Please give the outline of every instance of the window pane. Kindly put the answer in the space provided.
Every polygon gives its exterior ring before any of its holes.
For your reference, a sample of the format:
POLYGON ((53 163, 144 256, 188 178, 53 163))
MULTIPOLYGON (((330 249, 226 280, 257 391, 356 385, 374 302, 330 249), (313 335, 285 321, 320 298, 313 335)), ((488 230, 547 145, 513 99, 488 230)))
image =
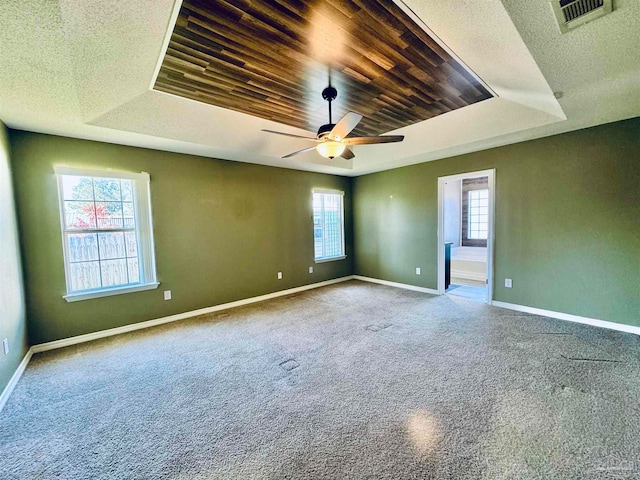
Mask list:
POLYGON ((119 260, 109 260, 101 261, 100 263, 102 279, 102 287, 111 287, 121 285, 126 285, 128 282, 126 259, 121 259, 119 260))
POLYGON ((341 256, 344 254, 342 244, 343 227, 342 222, 342 195, 336 194, 325 193, 323 194, 314 194, 314 254, 316 259, 328 258, 341 256))
POLYGON ((314 192, 313 197, 313 209, 316 210, 320 210, 322 207, 322 194, 315 194, 314 192))
POLYGON ((124 220, 123 222, 124 228, 135 228, 135 221, 134 204, 131 202, 125 202, 122 204, 123 210, 124 220))
POLYGON ((488 221, 488 189, 483 190, 474 190, 469 192, 469 206, 468 219, 469 225, 467 238, 474 239, 487 239, 488 221))
POLYGON ((124 232, 109 232, 107 233, 102 233, 98 234, 99 240, 100 260, 109 259, 121 258, 125 257, 124 232))
MULTIPOLYGON (((68 293, 80 292, 134 284, 138 284, 142 281, 155 281, 155 272, 146 272, 147 264, 139 258, 142 252, 138 241, 146 242, 150 231, 137 232, 135 193, 136 184, 134 180, 107 177, 59 174, 60 195, 63 201, 62 212, 65 247, 67 254, 66 273, 68 277, 68 293), (103 230, 98 232, 92 231, 74 232, 74 230, 103 230)), ((138 200, 147 205, 148 196, 144 196, 138 200)), ((322 227, 322 218, 317 226, 322 227)))
POLYGON ((118 202, 96 202, 97 228, 103 228, 107 229, 122 228, 123 226, 122 207, 122 203, 118 202))
POLYGON ((94 200, 93 193, 92 177, 75 176, 65 175, 62 177, 63 191, 63 200, 77 200, 92 201, 94 200))
POLYGON ((67 238, 68 245, 69 259, 70 262, 80 262, 94 260, 98 260, 98 247, 96 234, 69 234, 67 238))
POLYGON ((96 228, 96 219, 94 203, 93 202, 73 201, 64 201, 64 210, 65 224, 66 228, 77 229, 91 229, 96 228))
POLYGON ((138 258, 128 258, 127 261, 129 277, 129 283, 138 283, 140 282, 138 258))
POLYGON ((137 236, 135 232, 125 232, 126 253, 127 257, 137 257, 138 253, 137 244, 137 236))
POLYGON ((121 201, 120 186, 120 179, 102 178, 93 178, 95 197, 96 201, 121 201))
POLYGON ((122 200, 125 201, 133 201, 133 189, 132 180, 122 179, 121 182, 121 190, 122 200))
POLYGON ((99 262, 91 262, 73 263, 69 265, 71 287, 72 291, 76 291, 94 289, 101 287, 99 262))

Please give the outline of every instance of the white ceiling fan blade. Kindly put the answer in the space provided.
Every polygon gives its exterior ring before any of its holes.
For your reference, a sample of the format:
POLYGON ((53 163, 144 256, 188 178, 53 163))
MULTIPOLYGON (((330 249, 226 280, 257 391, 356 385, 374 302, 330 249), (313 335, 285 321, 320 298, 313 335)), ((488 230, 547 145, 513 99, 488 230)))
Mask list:
POLYGON ((341 155, 341 157, 347 160, 353 159, 355 156, 355 155, 352 150, 348 147, 347 146, 341 155))
POLYGON ((299 150, 286 155, 281 158, 288 158, 316 149, 316 147, 314 146, 312 147, 308 147, 304 149, 299 150))
POLYGON ((339 141, 343 139, 356 127, 363 117, 359 114, 354 112, 348 112, 332 129, 328 136, 331 139, 339 141))
POLYGON ((309 137, 292 134, 276 131, 266 129, 262 129, 261 131, 286 136, 295 138, 299 138, 308 140, 317 141, 317 137, 309 137))
POLYGON ((359 145, 372 144, 389 143, 400 142, 404 140, 404 136, 400 135, 386 135, 384 136, 358 137, 347 138, 343 139, 343 143, 347 145, 359 145))

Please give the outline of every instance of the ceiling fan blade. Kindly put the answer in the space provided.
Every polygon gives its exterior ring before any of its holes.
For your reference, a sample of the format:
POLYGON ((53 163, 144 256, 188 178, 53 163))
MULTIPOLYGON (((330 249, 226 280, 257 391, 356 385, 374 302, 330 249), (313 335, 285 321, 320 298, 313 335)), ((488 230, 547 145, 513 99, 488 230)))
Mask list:
POLYGON ((348 112, 332 129, 328 136, 329 138, 340 141, 346 137, 357 125, 363 117, 359 114, 354 112, 348 112))
POLYGON ((309 137, 292 134, 265 129, 262 129, 261 131, 291 137, 305 139, 314 141, 318 141, 316 137, 309 137))
POLYGON ((312 147, 308 147, 304 149, 299 150, 286 155, 281 158, 288 158, 316 149, 316 147, 314 146, 312 147))
POLYGON ((347 160, 353 159, 355 156, 355 155, 352 150, 348 147, 347 146, 341 155, 341 157, 347 160))
POLYGON ((386 136, 355 137, 342 139, 344 144, 351 145, 361 145, 372 144, 389 143, 400 142, 404 140, 404 135, 388 135, 386 136))

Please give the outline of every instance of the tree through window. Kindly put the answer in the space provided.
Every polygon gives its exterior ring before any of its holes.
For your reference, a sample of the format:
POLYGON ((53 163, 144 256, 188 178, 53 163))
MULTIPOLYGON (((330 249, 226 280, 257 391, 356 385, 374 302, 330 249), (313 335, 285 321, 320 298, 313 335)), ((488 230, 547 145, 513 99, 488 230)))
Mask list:
POLYGON ((148 175, 94 171, 90 172, 58 167, 64 254, 68 296, 85 292, 94 292, 119 288, 155 284, 155 269, 153 254, 148 186, 148 175))

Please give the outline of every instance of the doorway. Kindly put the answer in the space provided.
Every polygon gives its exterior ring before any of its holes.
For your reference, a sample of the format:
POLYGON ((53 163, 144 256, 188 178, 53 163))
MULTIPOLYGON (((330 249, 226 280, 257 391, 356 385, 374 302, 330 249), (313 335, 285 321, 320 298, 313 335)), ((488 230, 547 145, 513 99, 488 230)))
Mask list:
POLYGON ((441 177, 438 180, 438 293, 491 304, 493 284, 494 219, 495 201, 495 170, 493 169, 441 177))

